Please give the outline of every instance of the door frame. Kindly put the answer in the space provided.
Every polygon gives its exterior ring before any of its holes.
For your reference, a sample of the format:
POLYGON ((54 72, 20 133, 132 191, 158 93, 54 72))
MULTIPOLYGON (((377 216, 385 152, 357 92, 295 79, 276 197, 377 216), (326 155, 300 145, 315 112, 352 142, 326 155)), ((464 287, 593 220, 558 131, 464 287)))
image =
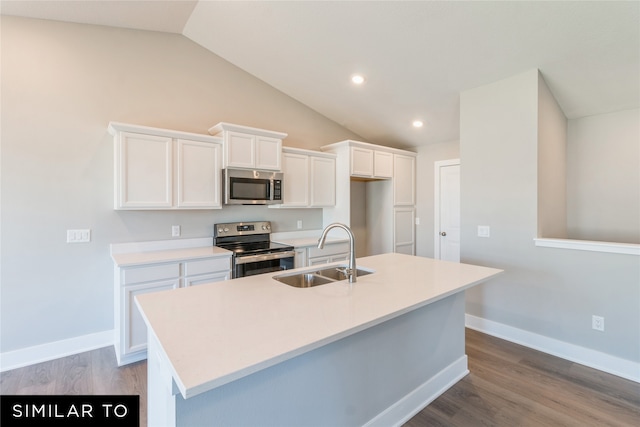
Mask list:
POLYGON ((439 236, 441 223, 440 214, 440 171, 443 167, 460 165, 460 160, 459 158, 453 159, 437 161, 434 162, 434 259, 440 259, 440 241, 439 236))

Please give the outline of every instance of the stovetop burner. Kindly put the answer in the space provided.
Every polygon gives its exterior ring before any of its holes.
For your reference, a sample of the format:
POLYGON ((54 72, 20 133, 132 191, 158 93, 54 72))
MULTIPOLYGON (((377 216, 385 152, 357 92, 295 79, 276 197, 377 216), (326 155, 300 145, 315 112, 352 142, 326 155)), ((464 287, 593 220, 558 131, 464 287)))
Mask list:
POLYGON ((295 249, 291 246, 270 241, 271 225, 269 221, 261 221, 259 222, 247 222, 216 224, 214 227, 214 245, 234 252, 234 256, 244 256, 267 253, 272 253, 288 251, 295 249))

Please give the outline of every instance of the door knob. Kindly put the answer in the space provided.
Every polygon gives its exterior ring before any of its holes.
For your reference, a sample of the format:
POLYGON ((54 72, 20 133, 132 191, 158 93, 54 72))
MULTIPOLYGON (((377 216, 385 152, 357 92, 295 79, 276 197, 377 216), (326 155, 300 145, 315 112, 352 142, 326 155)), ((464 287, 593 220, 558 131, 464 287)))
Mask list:
POLYGON ((442 231, 444 232, 441 232, 440 235, 444 237, 445 235, 446 237, 446 232, 442 231))

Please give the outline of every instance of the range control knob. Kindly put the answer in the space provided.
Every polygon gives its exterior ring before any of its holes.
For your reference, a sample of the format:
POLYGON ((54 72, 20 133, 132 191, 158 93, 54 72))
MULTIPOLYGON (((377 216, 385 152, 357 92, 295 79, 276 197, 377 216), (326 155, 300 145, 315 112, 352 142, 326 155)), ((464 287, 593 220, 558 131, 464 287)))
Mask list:
POLYGON ((222 233, 223 231, 223 229, 222 228, 218 228, 217 231, 218 233, 222 233))
POLYGON ((224 230, 224 232, 228 232, 229 230, 229 228, 225 227, 224 230))

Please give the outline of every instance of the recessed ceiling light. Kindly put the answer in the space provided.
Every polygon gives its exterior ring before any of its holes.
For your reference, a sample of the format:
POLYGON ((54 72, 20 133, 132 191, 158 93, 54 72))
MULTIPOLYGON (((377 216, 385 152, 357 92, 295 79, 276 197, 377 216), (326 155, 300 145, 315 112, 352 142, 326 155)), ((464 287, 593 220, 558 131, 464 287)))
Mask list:
POLYGON ((418 128, 419 128, 423 127, 424 123, 420 120, 414 120, 412 123, 413 127, 418 128))
POLYGON ((351 80, 353 84, 359 85, 363 84, 365 81, 365 79, 363 75, 359 74, 355 74, 351 76, 351 80))

